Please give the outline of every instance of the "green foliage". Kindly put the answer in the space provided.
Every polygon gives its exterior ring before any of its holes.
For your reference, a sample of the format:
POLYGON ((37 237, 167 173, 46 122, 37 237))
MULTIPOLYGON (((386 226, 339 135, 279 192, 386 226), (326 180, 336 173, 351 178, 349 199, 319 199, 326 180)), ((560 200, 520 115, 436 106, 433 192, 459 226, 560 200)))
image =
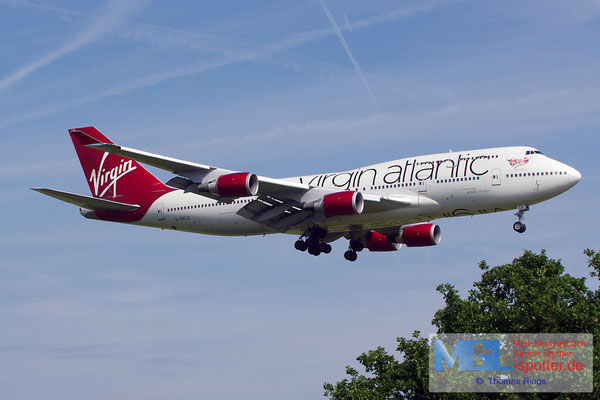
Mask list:
POLYGON ((404 362, 398 362, 381 347, 360 355, 357 359, 364 367, 369 376, 359 375, 357 371, 350 367, 346 367, 346 373, 351 376, 350 381, 344 379, 335 385, 329 384, 324 384, 325 394, 335 399, 351 399, 355 400, 364 399, 421 399, 427 387, 423 384, 428 385, 428 365, 420 361, 428 358, 427 339, 419 337, 419 331, 413 333, 414 340, 408 340, 404 338, 397 338, 399 343, 397 349, 405 355, 404 362))
POLYGON ((576 278, 564 273, 564 268, 559 260, 549 260, 544 251, 539 255, 526 250, 524 255, 505 265, 491 268, 481 261, 480 268, 484 271, 480 281, 475 283, 467 298, 463 300, 451 285, 441 285, 436 289, 444 296, 447 306, 436 313, 433 322, 439 332, 450 333, 466 332, 473 333, 498 332, 513 333, 546 333, 575 332, 590 333, 594 327, 589 315, 597 305, 590 302, 592 293, 586 287, 585 278, 576 278))
MULTIPOLYGON (((600 288, 593 292, 587 287, 585 278, 576 278, 566 274, 560 260, 549 259, 543 249, 539 255, 528 251, 508 264, 491 268, 484 260, 479 264, 482 274, 481 281, 475 282, 466 299, 462 299, 455 288, 449 284, 438 285, 437 290, 444 298, 446 305, 435 313, 433 323, 441 333, 592 333, 594 337, 594 366, 600 366, 600 288)), ((381 347, 360 355, 357 359, 365 369, 366 375, 362 375, 354 368, 346 367, 346 372, 350 377, 334 384, 324 383, 325 395, 334 400, 433 399, 577 399, 600 398, 600 368, 594 368, 594 394, 516 394, 428 393, 428 348, 427 339, 420 336, 420 332, 414 331, 412 339, 398 338, 397 351, 403 355, 402 361, 398 361, 381 347)), ((583 252, 587 255, 591 278, 600 278, 600 252, 587 249, 583 252)))

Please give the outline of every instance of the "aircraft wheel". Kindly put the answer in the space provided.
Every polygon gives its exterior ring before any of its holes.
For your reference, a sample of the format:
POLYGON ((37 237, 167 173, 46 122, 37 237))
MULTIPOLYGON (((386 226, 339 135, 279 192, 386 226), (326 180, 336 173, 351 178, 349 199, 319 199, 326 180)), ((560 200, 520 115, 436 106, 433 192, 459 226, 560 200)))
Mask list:
POLYGON ((327 234, 327 231, 324 229, 317 226, 313 227, 313 234, 316 238, 320 239, 324 238, 327 234))
POLYGON ((350 246, 355 252, 359 252, 363 250, 364 249, 364 245, 362 242, 355 240, 351 240, 350 242, 350 246))
POLYGON ((513 228, 516 232, 520 233, 524 233, 526 230, 526 225, 523 223, 518 221, 513 224, 513 228))
POLYGON ((326 243, 321 243, 320 245, 320 249, 322 253, 327 254, 328 254, 332 251, 332 247, 330 244, 326 243))
POLYGON ((314 236, 310 236, 312 237, 307 238, 306 242, 309 248, 310 247, 315 247, 319 246, 319 239, 314 236))
POLYGON ((297 240, 294 245, 296 249, 303 252, 307 250, 308 246, 303 240, 297 240))
POLYGON ((312 255, 317 256, 321 254, 321 250, 320 250, 319 246, 309 246, 308 249, 308 253, 312 255))
POLYGON ((354 262, 352 261, 356 261, 357 257, 357 256, 356 252, 349 250, 344 253, 344 258, 349 261, 354 262))

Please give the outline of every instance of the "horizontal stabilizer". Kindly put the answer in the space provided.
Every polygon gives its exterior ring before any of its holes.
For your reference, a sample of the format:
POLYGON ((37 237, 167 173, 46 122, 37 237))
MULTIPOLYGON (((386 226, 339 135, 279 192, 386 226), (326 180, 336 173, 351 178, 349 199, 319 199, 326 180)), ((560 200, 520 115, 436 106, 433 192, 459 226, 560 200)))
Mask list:
POLYGON ((51 197, 91 210, 98 211, 121 212, 135 211, 140 208, 140 206, 92 197, 45 188, 31 188, 33 190, 51 197))

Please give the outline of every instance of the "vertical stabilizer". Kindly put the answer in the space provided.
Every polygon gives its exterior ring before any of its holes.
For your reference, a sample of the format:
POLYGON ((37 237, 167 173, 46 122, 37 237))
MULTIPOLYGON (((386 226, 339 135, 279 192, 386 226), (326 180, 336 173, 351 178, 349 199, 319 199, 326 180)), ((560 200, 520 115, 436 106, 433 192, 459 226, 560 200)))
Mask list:
POLYGON ((140 205, 141 209, 135 212, 141 218, 157 198, 173 190, 167 186, 136 161, 122 156, 105 152, 94 148, 86 147, 87 145, 104 143, 114 144, 94 127, 86 127, 69 130, 70 135, 82 167, 91 192, 94 197, 130 204, 140 205))

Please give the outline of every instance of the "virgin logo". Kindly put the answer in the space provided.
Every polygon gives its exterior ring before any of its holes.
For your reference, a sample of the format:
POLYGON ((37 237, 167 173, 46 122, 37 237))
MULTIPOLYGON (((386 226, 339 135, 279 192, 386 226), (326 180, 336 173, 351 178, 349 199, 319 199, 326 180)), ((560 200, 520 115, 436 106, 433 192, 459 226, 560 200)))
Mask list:
POLYGON ((98 169, 99 170, 93 169, 91 173, 89 181, 93 184, 94 197, 103 197, 111 187, 113 191, 113 197, 117 196, 117 181, 137 168, 132 165, 132 160, 121 159, 120 164, 117 166, 108 170, 104 168, 105 161, 109 154, 110 153, 104 153, 98 169))
POLYGON ((527 158, 523 159, 511 159, 507 160, 511 166, 516 168, 526 164, 529 162, 529 159, 527 158))

